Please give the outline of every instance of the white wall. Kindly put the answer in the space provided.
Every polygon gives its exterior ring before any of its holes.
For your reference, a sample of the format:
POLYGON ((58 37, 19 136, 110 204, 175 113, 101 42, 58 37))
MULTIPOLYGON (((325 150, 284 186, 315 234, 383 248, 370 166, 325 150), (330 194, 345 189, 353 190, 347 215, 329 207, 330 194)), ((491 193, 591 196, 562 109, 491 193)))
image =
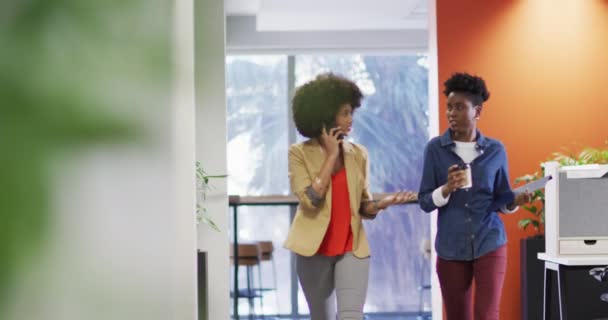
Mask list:
MULTIPOLYGON (((225 39, 224 0, 207 0, 205 1, 195 1, 195 43, 196 109, 196 158, 209 174, 225 174, 227 170, 226 148, 227 144, 226 132, 225 39)), ((229 319, 230 309, 229 287, 230 277, 228 228, 229 230, 227 187, 225 179, 212 180, 213 188, 208 195, 206 205, 207 211, 218 225, 222 232, 216 232, 204 224, 198 226, 198 248, 208 253, 209 319, 229 319)))

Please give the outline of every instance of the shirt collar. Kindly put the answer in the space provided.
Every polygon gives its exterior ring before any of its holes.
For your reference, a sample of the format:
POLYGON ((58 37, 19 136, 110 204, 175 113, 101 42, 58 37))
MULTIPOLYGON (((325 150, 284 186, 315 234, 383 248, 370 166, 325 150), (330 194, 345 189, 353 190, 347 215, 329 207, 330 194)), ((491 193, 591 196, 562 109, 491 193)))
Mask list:
MULTIPOLYGON (((353 152, 353 150, 354 148, 352 143, 345 140, 342 143, 342 148, 345 154, 353 152)), ((321 147, 320 140, 319 142, 318 138, 311 138, 305 142, 305 144, 316 147, 321 147)))
MULTIPOLYGON (((444 147, 448 146, 453 145, 455 144, 451 137, 450 129, 447 129, 444 133, 440 138, 441 146, 444 147)), ((476 138, 477 136, 476 143, 476 148, 481 149, 485 149, 485 148, 487 144, 487 137, 486 139, 484 135, 482 135, 479 129, 476 129, 476 138)))

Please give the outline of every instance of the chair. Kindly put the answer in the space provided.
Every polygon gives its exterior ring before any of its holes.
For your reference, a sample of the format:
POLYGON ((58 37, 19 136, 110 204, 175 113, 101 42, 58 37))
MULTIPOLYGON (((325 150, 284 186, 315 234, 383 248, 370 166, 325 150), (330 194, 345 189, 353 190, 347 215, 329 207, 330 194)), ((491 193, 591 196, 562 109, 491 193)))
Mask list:
MULTIPOLYGON (((607 282, 608 284, 608 266, 603 266, 605 267, 598 267, 594 268, 589 271, 589 275, 595 278, 597 281, 602 282, 607 282)), ((604 302, 608 302, 608 292, 607 292, 600 294, 600 299, 604 302)))
MULTIPOLYGON (((261 251, 257 243, 243 243, 238 245, 237 251, 238 253, 238 266, 242 266, 246 267, 246 275, 247 289, 242 290, 240 289, 235 293, 231 291, 231 296, 233 299, 246 298, 249 304, 249 316, 255 315, 254 298, 260 298, 260 308, 263 310, 262 296, 256 288, 254 288, 253 269, 254 266, 258 266, 258 272, 262 258, 261 251)), ((233 247, 231 244, 230 251, 231 262, 234 263, 234 256, 233 247)), ((259 277, 258 282, 261 287, 261 272, 259 272, 259 277)))
MULTIPOLYGON (((276 266, 273 253, 274 253, 274 246, 272 241, 259 241, 258 245, 261 252, 261 262, 266 261, 271 261, 273 280, 273 287, 263 288, 261 283, 259 291, 263 292, 264 291, 274 291, 275 295, 275 301, 277 313, 279 312, 279 300, 277 290, 277 279, 276 266)), ((261 263, 259 269, 260 273, 260 280, 261 278, 261 268, 262 266, 261 263)))

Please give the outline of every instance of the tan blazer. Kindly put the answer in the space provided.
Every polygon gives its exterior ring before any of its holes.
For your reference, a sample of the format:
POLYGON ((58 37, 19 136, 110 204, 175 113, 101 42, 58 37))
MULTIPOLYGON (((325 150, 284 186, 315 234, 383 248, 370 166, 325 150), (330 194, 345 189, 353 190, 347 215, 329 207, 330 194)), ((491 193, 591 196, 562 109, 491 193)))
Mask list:
MULTIPOLYGON (((289 175, 292 192, 297 196, 300 202, 285 244, 286 248, 302 256, 312 256, 317 252, 324 237, 330 221, 332 202, 331 204, 332 194, 331 183, 323 201, 315 207, 306 194, 306 190, 317 176, 325 160, 325 154, 317 139, 311 139, 305 142, 291 145, 289 149, 289 175)), ((353 254, 358 257, 366 257, 370 255, 369 248, 362 222, 362 216, 358 213, 362 202, 372 200, 369 190, 369 183, 368 176, 369 168, 367 151, 363 146, 343 141, 344 157, 351 211, 351 227, 353 235, 353 254)))

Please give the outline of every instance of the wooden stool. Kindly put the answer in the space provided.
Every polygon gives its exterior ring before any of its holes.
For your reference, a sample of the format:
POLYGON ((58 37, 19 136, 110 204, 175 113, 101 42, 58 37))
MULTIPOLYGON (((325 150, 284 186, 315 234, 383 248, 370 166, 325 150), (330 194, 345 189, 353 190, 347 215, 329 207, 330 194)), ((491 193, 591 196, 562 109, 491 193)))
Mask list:
MULTIPOLYGON (((277 289, 277 279, 276 266, 273 253, 274 253, 274 246, 272 241, 259 241, 258 243, 261 253, 261 261, 271 261, 273 280, 273 287, 265 288, 260 288, 261 291, 274 291, 275 295, 275 302, 276 306, 277 314, 279 313, 279 301, 277 289)), ((261 263, 260 268, 261 270, 261 263)))
MULTIPOLYGON (((238 245, 238 266, 245 266, 246 268, 247 290, 239 290, 235 293, 231 292, 232 299, 247 298, 249 305, 249 315, 255 315, 254 300, 256 298, 260 298, 260 305, 263 314, 263 304, 262 300, 263 296, 259 292, 259 288, 254 288, 253 279, 253 267, 258 266, 259 277, 258 282, 260 286, 262 282, 261 278, 260 265, 262 258, 261 251, 257 243, 243 243, 238 245)), ((231 262, 234 263, 234 255, 233 244, 230 247, 230 252, 231 262)))

